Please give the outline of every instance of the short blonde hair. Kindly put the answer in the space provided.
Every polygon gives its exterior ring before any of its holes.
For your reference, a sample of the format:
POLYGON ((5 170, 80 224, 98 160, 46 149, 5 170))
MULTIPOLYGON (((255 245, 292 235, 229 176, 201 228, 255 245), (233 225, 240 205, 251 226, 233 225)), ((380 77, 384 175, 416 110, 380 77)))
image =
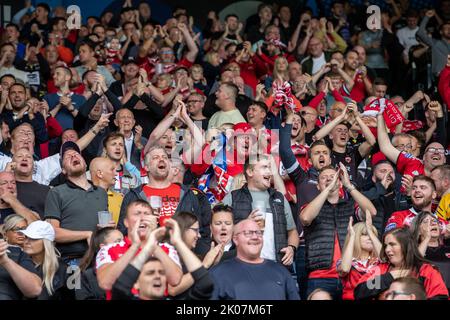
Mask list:
MULTIPOLYGON (((359 222, 352 226, 354 227, 353 228, 355 233, 355 239, 353 253, 353 258, 359 258, 361 254, 362 249, 361 248, 360 239, 362 235, 367 235, 367 228, 365 223, 363 222, 359 222)), ((349 244, 350 238, 348 234, 345 241, 344 247, 342 251, 344 252, 349 244)), ((371 256, 376 257, 380 255, 379 254, 375 249, 371 252, 371 256)), ((378 232, 374 226, 373 225, 371 229, 375 236, 378 236, 378 232)))

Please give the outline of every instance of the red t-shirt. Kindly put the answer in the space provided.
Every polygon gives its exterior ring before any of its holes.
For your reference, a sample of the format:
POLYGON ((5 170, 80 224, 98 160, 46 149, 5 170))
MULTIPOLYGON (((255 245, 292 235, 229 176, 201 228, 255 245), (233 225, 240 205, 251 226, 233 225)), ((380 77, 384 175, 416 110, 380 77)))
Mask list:
POLYGON ((331 265, 330 269, 322 270, 317 270, 310 273, 308 277, 310 279, 315 279, 334 278, 339 278, 339 276, 336 269, 337 263, 341 258, 341 252, 340 245, 338 239, 337 233, 335 233, 334 249, 332 261, 332 265, 331 265))
POLYGON ((180 201, 181 186, 177 184, 172 184, 168 187, 163 189, 158 189, 150 187, 147 185, 144 186, 142 190, 146 195, 147 197, 154 196, 160 196, 162 199, 162 206, 159 219, 159 226, 165 226, 165 220, 171 218, 175 213, 178 205, 180 201))
POLYGON ((355 74, 354 79, 354 84, 352 89, 350 93, 350 97, 351 99, 356 101, 357 102, 362 102, 366 95, 366 90, 363 79, 362 78, 360 74, 355 74))
POLYGON ((412 154, 404 152, 401 152, 398 157, 396 164, 398 172, 402 175, 409 175, 414 176, 421 175, 425 174, 425 171, 423 162, 419 159, 413 156, 412 154))

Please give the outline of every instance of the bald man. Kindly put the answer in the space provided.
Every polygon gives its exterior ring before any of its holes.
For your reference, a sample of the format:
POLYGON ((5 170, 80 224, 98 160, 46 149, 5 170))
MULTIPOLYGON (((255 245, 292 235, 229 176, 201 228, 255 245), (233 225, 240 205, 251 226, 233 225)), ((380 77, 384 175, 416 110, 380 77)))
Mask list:
POLYGON ((235 226, 233 234, 233 240, 236 245, 237 251, 237 257, 223 262, 212 269, 210 274, 214 281, 215 285, 212 299, 220 300, 299 300, 298 292, 294 281, 288 270, 279 263, 269 260, 264 259, 260 257, 263 244, 263 232, 259 227, 257 223, 248 219, 244 219, 235 226), (249 273, 253 277, 248 277, 249 273), (235 285, 239 282, 239 286, 235 285))
POLYGON ((107 191, 108 197, 108 209, 112 214, 115 225, 117 225, 120 213, 120 209, 123 199, 123 194, 115 192, 110 189, 115 185, 116 165, 112 160, 102 157, 97 157, 92 160, 89 167, 89 171, 91 176, 92 183, 96 186, 101 188, 107 191))

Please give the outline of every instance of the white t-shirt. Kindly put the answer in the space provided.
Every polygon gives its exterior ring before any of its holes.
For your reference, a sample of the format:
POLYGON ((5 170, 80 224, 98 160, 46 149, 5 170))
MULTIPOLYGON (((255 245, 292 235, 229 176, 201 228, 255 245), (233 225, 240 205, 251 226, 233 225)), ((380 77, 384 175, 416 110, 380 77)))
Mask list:
POLYGON ((418 42, 416 38, 416 34, 419 28, 419 27, 413 28, 415 29, 410 29, 409 27, 405 27, 397 31, 397 36, 399 40, 400 44, 404 47, 403 55, 407 56, 411 47, 418 44, 418 42))
POLYGON ((322 53, 322 54, 320 57, 316 58, 313 57, 312 59, 313 63, 312 72, 313 75, 319 71, 322 66, 326 64, 326 61, 324 53, 322 53))
POLYGON ((128 162, 129 161, 131 161, 131 152, 134 139, 134 135, 132 131, 130 138, 126 138, 125 136, 125 144, 127 155, 128 162))

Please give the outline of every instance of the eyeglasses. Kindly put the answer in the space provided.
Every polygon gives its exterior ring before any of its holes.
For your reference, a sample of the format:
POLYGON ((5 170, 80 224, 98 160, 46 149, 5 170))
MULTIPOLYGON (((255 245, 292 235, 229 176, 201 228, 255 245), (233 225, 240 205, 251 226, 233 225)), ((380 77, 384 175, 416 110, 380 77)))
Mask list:
POLYGON ((193 104, 198 102, 202 102, 202 100, 191 100, 186 102, 188 103, 186 104, 193 104))
POLYGON ((445 149, 443 148, 437 148, 431 147, 427 149, 426 152, 435 153, 441 154, 445 154, 445 149))
POLYGON ((410 144, 399 144, 395 146, 394 147, 401 150, 408 149, 412 149, 412 145, 410 144))
POLYGON ((174 52, 169 50, 163 50, 165 51, 160 51, 160 54, 174 54, 174 52))
POLYGON ((240 232, 236 233, 236 235, 243 234, 246 238, 250 238, 254 235, 256 235, 258 237, 262 237, 264 233, 264 231, 262 230, 247 230, 240 232))
POLYGON ((17 228, 13 228, 8 231, 11 231, 17 233, 17 232, 22 231, 27 229, 27 227, 15 227, 17 228))
POLYGON ((313 113, 309 113, 305 111, 301 111, 300 114, 303 116, 309 115, 314 116, 316 115, 313 113))
POLYGON ((393 299, 397 296, 402 295, 412 295, 409 293, 398 291, 391 291, 389 292, 385 295, 386 298, 393 299))
POLYGON ((195 228, 191 227, 187 229, 193 230, 195 233, 199 234, 199 228, 195 228))

